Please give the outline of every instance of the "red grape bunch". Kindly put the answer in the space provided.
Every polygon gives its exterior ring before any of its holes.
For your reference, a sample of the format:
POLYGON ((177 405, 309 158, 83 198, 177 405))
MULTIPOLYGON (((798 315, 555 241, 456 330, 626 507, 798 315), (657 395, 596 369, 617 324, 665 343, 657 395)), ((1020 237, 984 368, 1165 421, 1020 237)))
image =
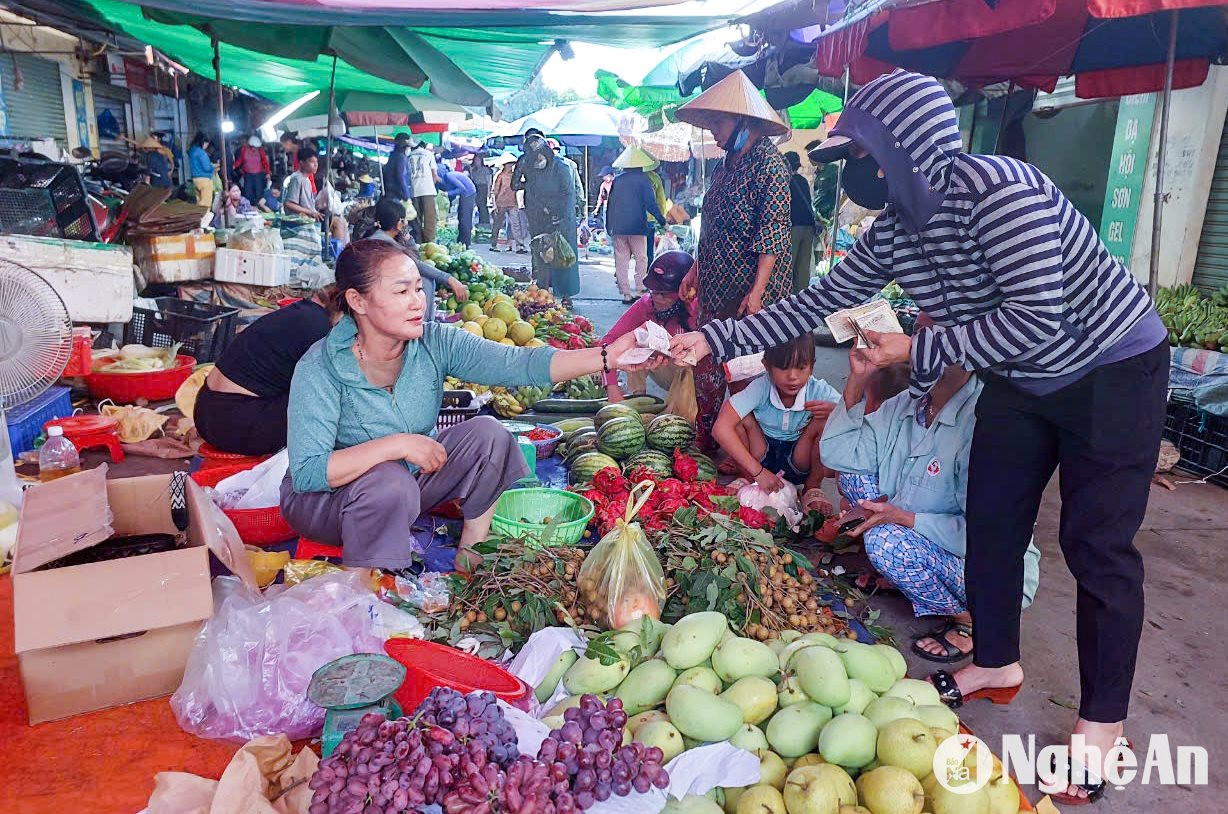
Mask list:
POLYGON ((416 811, 422 804, 441 803, 462 777, 491 768, 495 772, 517 759, 516 735, 490 692, 466 696, 448 688, 435 688, 412 717, 389 721, 377 714, 365 715, 357 728, 346 735, 330 757, 322 761, 309 783, 314 793, 308 814, 398 814, 404 811, 416 811))
POLYGON ((565 710, 563 726, 551 732, 539 749, 538 761, 562 765, 571 779, 572 795, 576 809, 583 810, 614 795, 627 796, 633 791, 644 793, 654 786, 660 789, 668 788, 669 776, 661 764, 664 755, 658 747, 647 748, 641 743, 622 745, 627 716, 619 698, 611 698, 605 705, 596 695, 584 695, 578 707, 565 710))

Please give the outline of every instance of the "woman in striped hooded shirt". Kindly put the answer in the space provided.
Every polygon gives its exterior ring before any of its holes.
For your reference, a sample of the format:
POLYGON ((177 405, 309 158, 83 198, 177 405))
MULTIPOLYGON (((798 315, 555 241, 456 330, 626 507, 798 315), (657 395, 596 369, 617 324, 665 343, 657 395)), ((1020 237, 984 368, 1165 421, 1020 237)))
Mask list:
MULTIPOLYGON (((962 365, 984 379, 970 459, 965 576, 974 629, 973 663, 952 674, 937 672, 933 679, 952 706, 976 696, 1007 702, 1023 681, 1018 637, 1025 554, 1044 489, 1057 469, 1063 503, 1060 546, 1078 585, 1077 628, 1082 695, 1076 731, 1103 753, 1120 737, 1128 705, 1143 615, 1143 565, 1132 540, 1143 519, 1165 413, 1168 361, 1167 335, 1145 291, 1100 241, 1089 222, 1039 169, 1012 158, 964 154, 951 98, 934 78, 898 70, 866 84, 848 103, 829 139, 810 153, 815 161, 845 160, 843 184, 850 199, 870 209, 886 208, 834 271, 808 289, 742 320, 720 320, 673 339, 674 358, 730 358, 756 352, 816 329, 831 311, 863 303, 894 278, 938 324, 913 335, 873 334, 872 361, 881 366, 909 360, 912 396, 923 399, 948 365, 962 365)), ((1068 792, 1083 803, 1104 787, 1089 782, 1068 792)))

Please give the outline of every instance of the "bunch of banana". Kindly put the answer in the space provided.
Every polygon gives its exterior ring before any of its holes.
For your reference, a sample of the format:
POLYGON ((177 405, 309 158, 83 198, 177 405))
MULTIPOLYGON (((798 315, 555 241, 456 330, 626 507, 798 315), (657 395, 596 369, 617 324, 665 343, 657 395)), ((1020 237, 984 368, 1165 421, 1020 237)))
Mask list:
POLYGON ((605 390, 594 376, 585 376, 565 382, 561 389, 563 397, 571 399, 597 399, 605 396, 605 390))
POLYGON ((537 402, 550 396, 550 390, 544 387, 530 386, 523 386, 516 389, 514 394, 523 409, 527 409, 537 402))
POLYGON ((1163 289, 1157 293, 1156 302, 1157 310, 1169 332, 1170 345, 1228 352, 1228 307, 1218 303, 1228 300, 1228 291, 1222 290, 1207 299, 1196 287, 1187 284, 1169 289, 1163 289))
POLYGON ((491 404, 496 414, 504 418, 514 418, 519 416, 525 409, 513 394, 504 390, 501 392, 494 392, 491 404))

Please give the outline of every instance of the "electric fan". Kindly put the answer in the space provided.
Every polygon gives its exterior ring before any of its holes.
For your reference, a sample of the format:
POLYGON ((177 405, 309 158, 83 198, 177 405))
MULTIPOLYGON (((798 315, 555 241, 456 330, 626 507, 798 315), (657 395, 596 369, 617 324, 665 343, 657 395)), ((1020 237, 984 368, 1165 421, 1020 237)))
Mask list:
POLYGON ((66 306, 57 292, 47 281, 32 270, 6 260, 0 260, 0 402, 6 411, 33 399, 43 392, 59 378, 68 362, 72 347, 72 325, 66 306))

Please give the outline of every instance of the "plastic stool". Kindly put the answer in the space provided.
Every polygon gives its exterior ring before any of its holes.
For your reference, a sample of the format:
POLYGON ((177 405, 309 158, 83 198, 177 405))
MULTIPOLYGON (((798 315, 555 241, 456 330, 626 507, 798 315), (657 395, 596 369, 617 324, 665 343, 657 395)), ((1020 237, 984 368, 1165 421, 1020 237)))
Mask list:
POLYGON ((223 466, 237 466, 242 465, 247 468, 252 468, 273 456, 268 455, 256 456, 249 456, 221 451, 206 442, 200 446, 197 454, 202 458, 201 471, 223 466))
POLYGON ((64 436, 70 440, 79 452, 92 448, 103 448, 107 449, 113 462, 122 462, 125 457, 117 431, 118 423, 116 419, 100 415, 79 415, 49 421, 44 424, 44 431, 51 426, 60 426, 63 430, 64 436))
POLYGON ((310 540, 304 537, 300 537, 294 555, 294 559, 313 559, 320 558, 341 560, 343 551, 341 546, 332 546, 310 540))

